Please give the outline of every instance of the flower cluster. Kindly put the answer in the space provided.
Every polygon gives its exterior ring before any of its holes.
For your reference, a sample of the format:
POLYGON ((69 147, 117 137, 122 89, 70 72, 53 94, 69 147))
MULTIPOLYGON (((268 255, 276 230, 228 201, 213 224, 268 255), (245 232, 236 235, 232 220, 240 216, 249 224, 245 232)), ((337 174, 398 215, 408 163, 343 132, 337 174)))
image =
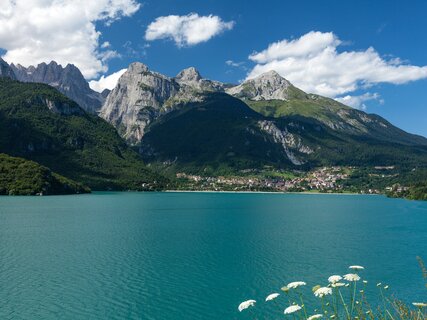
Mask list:
MULTIPOLYGON (((323 286, 319 285, 314 286, 312 290, 313 294, 321 301, 321 307, 307 307, 304 302, 303 291, 307 283, 303 281, 297 281, 291 282, 281 288, 285 295, 287 305, 282 308, 284 315, 292 315, 296 314, 299 319, 313 320, 322 318, 339 319, 357 319, 361 320, 368 319, 378 319, 382 320, 395 319, 410 320, 427 319, 427 303, 421 302, 412 302, 413 306, 418 310, 411 310, 400 302, 392 300, 384 295, 384 290, 388 290, 389 286, 378 282, 377 287, 379 288, 382 300, 382 304, 373 309, 367 301, 365 294, 365 288, 369 282, 365 280, 361 281, 363 288, 357 288, 358 284, 361 278, 355 271, 362 272, 365 268, 361 265, 353 265, 348 268, 354 272, 343 275, 331 275, 327 280, 327 284, 323 286)), ((280 293, 271 293, 265 299, 266 302, 273 301, 279 307, 284 303, 280 297, 280 293)), ((241 311, 255 306, 255 300, 249 300, 242 302, 237 309, 241 311)))

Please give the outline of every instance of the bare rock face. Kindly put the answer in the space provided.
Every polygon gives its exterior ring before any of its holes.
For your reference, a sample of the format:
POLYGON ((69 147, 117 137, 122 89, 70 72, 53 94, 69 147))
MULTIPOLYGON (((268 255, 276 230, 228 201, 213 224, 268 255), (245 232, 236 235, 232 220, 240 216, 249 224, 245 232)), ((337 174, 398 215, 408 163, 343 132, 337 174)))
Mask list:
POLYGON ((239 98, 253 100, 257 101, 262 100, 288 100, 289 94, 289 90, 293 87, 291 83, 287 80, 274 71, 269 71, 253 79, 250 79, 237 86, 228 89, 225 91, 229 94, 239 98))
POLYGON ((303 144, 300 137, 291 133, 285 127, 285 130, 281 130, 277 127, 273 121, 266 120, 262 120, 258 122, 258 124, 260 129, 265 132, 272 137, 273 141, 281 145, 286 154, 288 158, 294 165, 299 166, 306 162, 294 153, 305 154, 310 154, 314 152, 311 148, 303 144))
POLYGON ((1 58, 0 59, 0 78, 4 77, 5 78, 9 78, 13 80, 16 80, 16 77, 12 68, 1 58))
POLYGON ((99 115, 115 126, 123 137, 131 143, 135 143, 141 140, 146 126, 161 112, 161 108, 170 97, 176 95, 179 90, 179 85, 171 79, 158 73, 149 71, 148 67, 141 63, 132 63, 124 74, 120 78, 116 86, 109 94, 104 105, 99 115))
POLYGON ((45 98, 44 100, 43 98, 43 104, 45 104, 51 112, 57 113, 63 115, 68 115, 66 116, 73 115, 80 115, 84 114, 84 112, 77 104, 73 103, 62 103, 51 100, 45 98))
POLYGON ((193 67, 189 67, 189 68, 182 70, 175 78, 178 82, 182 82, 187 83, 191 82, 195 83, 199 82, 202 78, 198 70, 193 67))
POLYGON ((178 83, 180 84, 182 90, 185 90, 186 86, 193 90, 197 90, 207 92, 220 92, 224 91, 224 85, 223 83, 202 78, 199 72, 194 67, 190 67, 181 71, 174 79, 178 83))
POLYGON ((174 79, 156 72, 150 71, 146 65, 137 62, 131 64, 128 69, 120 78, 117 85, 109 94, 99 115, 114 125, 122 136, 131 144, 137 144, 142 138, 148 125, 160 116, 174 110, 185 103, 194 102, 203 100, 203 93, 209 91, 221 91, 223 87, 221 83, 204 79, 195 68, 184 69, 174 79))
POLYGON ((57 89, 62 93, 79 104, 87 112, 96 114, 101 107, 105 99, 101 93, 96 92, 91 89, 78 68, 72 64, 68 64, 65 68, 53 61, 48 64, 44 63, 39 64, 37 67, 31 66, 26 68, 19 64, 18 65, 10 64, 16 76, 17 80, 24 82, 34 82, 47 84, 57 89))

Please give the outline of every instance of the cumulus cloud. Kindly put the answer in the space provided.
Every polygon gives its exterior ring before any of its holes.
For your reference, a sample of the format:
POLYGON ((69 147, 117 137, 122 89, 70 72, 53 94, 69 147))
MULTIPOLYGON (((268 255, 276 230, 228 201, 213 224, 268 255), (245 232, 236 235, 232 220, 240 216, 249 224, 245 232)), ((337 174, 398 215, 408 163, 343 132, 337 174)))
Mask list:
POLYGON ((366 110, 368 106, 364 103, 371 100, 376 100, 380 102, 381 104, 385 101, 383 101, 378 93, 372 93, 368 92, 361 95, 348 95, 341 97, 336 98, 334 99, 348 106, 358 109, 362 110, 366 110))
POLYGON ((0 11, 0 48, 7 50, 3 58, 8 62, 20 63, 25 66, 33 65, 54 60, 63 65, 72 63, 79 67, 86 78, 92 78, 101 73, 107 71, 106 61, 119 55, 109 48, 109 43, 105 42, 100 45, 100 32, 96 30, 96 22, 102 22, 108 25, 121 18, 134 14, 140 7, 136 0, 99 0, 95 1, 79 0, 1 0, 0 11))
POLYGON ((178 47, 189 46, 208 41, 213 37, 227 30, 231 30, 234 25, 234 21, 224 22, 220 17, 212 15, 206 16, 200 16, 196 13, 191 13, 184 16, 173 15, 158 17, 156 20, 149 24, 145 34, 145 39, 151 41, 161 39, 168 39, 173 40, 178 47))
POLYGON ((123 69, 119 71, 112 74, 108 76, 103 76, 98 80, 93 80, 89 82, 89 85, 93 91, 101 92, 106 89, 110 90, 114 89, 119 79, 127 70, 128 69, 123 69))
POLYGON ((416 66, 405 63, 398 58, 388 59, 381 56, 375 49, 371 47, 363 51, 345 51, 339 52, 338 48, 344 44, 334 33, 330 32, 325 33, 312 31, 294 40, 283 40, 270 44, 267 49, 260 52, 255 52, 248 57, 257 64, 249 73, 247 78, 253 78, 267 71, 274 70, 305 91, 319 94, 333 98, 347 94, 362 88, 367 88, 379 83, 401 84, 421 79, 427 78, 427 66, 416 66))

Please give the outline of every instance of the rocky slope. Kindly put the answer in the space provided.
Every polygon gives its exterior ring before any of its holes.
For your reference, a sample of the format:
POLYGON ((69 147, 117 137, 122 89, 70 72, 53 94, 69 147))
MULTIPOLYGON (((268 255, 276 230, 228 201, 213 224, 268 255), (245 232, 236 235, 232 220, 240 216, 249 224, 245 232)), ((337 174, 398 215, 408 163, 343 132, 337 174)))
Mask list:
POLYGON ((229 94, 239 98, 257 101, 262 100, 289 100, 294 94, 298 92, 298 89, 293 86, 289 81, 282 77, 276 71, 269 71, 253 79, 248 80, 237 86, 228 89, 225 91, 229 94))
POLYGON ((270 71, 261 75, 256 78, 248 80, 237 86, 226 90, 226 92, 242 100, 258 113, 270 118, 280 119, 292 116, 297 116, 315 120, 335 131, 351 135, 368 137, 395 143, 414 144, 418 144, 427 145, 427 138, 409 134, 397 128, 381 117, 374 114, 368 114, 362 111, 351 108, 332 99, 313 94, 309 94, 295 87, 287 80, 274 71, 270 71))
POLYGON ((72 64, 68 64, 65 68, 53 61, 48 64, 44 63, 39 64, 37 67, 31 66, 27 68, 24 67, 19 64, 17 65, 11 64, 10 67, 13 71, 16 77, 16 79, 22 82, 28 82, 45 83, 57 89, 68 97, 76 102, 86 111, 94 114, 98 112, 106 98, 100 93, 96 92, 91 89, 78 68, 72 64))
POLYGON ((109 94, 104 105, 99 115, 111 123, 118 129, 120 134, 131 144, 137 144, 142 140, 146 128, 151 122, 184 104, 195 102, 202 102, 204 92, 223 91, 223 86, 221 83, 204 79, 200 75, 196 69, 190 68, 181 71, 174 79, 161 74, 149 70, 147 66, 141 63, 132 63, 119 80, 117 85, 109 94))
POLYGON ((172 166, 177 170, 202 174, 226 174, 248 169, 262 169, 266 166, 284 169, 300 169, 305 170, 313 167, 337 165, 368 166, 390 165, 409 168, 420 167, 427 167, 427 139, 422 140, 423 144, 415 144, 419 137, 415 136, 412 144, 399 142, 398 137, 395 142, 369 135, 354 134, 350 131, 342 131, 334 130, 318 120, 294 115, 278 118, 266 117, 256 112, 241 100, 224 93, 211 93, 205 95, 202 102, 188 104, 154 120, 146 129, 146 133, 140 143, 140 152, 147 162, 159 163, 166 167, 172 166))

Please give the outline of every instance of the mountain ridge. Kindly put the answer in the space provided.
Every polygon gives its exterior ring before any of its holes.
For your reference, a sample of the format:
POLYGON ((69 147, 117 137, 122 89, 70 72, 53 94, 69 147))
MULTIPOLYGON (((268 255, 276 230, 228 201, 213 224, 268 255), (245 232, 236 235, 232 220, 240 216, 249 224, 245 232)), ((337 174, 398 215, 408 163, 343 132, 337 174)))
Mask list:
MULTIPOLYGON (((313 94, 305 93, 273 70, 234 86, 203 78, 198 70, 193 67, 183 69, 173 78, 151 70, 144 63, 136 62, 130 65, 113 90, 103 92, 106 100, 99 113, 100 117, 111 123, 128 144, 139 150, 140 155, 150 163, 173 163, 180 167, 227 166, 231 171, 270 165, 277 168, 302 169, 323 165, 383 165, 404 164, 407 157, 407 166, 426 165, 427 138, 410 134, 394 126, 380 116, 354 109, 332 99, 313 94), (195 143, 202 144, 203 148, 197 147, 195 143)), ((77 111, 71 105, 54 103, 36 97, 33 103, 43 104, 53 112, 65 116, 77 111)))
POLYGON ((68 64, 64 67, 52 60, 49 64, 41 63, 36 66, 30 66, 27 68, 19 64, 16 65, 12 63, 10 67, 13 71, 17 80, 24 82, 45 83, 55 88, 68 97, 76 102, 86 111, 95 114, 99 111, 105 99, 102 94, 91 89, 78 68, 72 64, 68 64))
MULTIPOLYGON (((212 92, 224 92, 242 100, 255 111, 267 117, 278 118, 294 115, 300 115, 318 120, 332 129, 344 132, 363 135, 368 133, 375 126, 389 128, 401 137, 400 141, 406 143, 427 144, 427 140, 423 137, 396 130, 394 126, 379 116, 354 109, 335 100, 317 95, 306 93, 297 87, 274 71, 267 72, 255 78, 247 80, 237 86, 231 86, 215 81, 204 79, 194 67, 186 68, 172 78, 150 70, 146 65, 141 64, 143 72, 134 71, 137 64, 132 64, 127 72, 119 80, 118 85, 109 95, 101 111, 101 116, 118 128, 124 138, 132 144, 138 144, 143 138, 146 128, 159 117, 180 107, 185 104, 195 102, 203 102, 203 93, 212 92), (141 78, 136 79, 134 74, 143 74, 141 78), (154 77, 151 79, 143 78, 145 76, 154 77)), ((374 129, 381 133, 380 129, 374 129)))

